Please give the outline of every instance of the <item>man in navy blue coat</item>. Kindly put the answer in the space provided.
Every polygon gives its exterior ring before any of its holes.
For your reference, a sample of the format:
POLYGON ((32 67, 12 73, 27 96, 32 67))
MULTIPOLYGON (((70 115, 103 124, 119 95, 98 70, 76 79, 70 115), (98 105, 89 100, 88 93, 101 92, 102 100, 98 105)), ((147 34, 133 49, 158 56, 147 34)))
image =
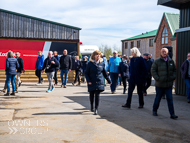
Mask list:
POLYGON ((128 60, 127 56, 124 55, 123 58, 122 62, 119 64, 119 77, 123 78, 122 79, 124 90, 123 89, 123 94, 125 94, 126 90, 126 86, 128 85, 126 85, 128 78, 129 80, 129 66, 127 62, 127 58, 128 60))
MULTIPOLYGON (((57 71, 59 70, 59 66, 55 68, 54 81, 55 79, 55 84, 56 86, 58 82, 57 79, 57 71)), ((57 51, 54 51, 54 56, 59 63, 60 59, 58 55, 57 51)))
POLYGON ((152 78, 151 71, 151 67, 153 62, 149 59, 148 55, 150 54, 148 53, 144 53, 143 56, 146 66, 147 70, 146 82, 144 83, 143 90, 143 95, 146 96, 147 94, 147 89, 150 87, 152 78))
POLYGON ((182 77, 184 80, 186 84, 186 90, 187 98, 187 102, 190 103, 190 65, 189 67, 190 63, 190 53, 188 53, 187 58, 187 60, 185 60, 181 67, 181 71, 182 77))

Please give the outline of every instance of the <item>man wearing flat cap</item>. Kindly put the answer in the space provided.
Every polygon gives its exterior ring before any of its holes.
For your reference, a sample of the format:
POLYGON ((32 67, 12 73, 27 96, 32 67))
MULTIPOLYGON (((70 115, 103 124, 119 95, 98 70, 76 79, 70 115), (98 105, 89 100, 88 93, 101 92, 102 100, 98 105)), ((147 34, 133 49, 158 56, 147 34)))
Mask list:
POLYGON ((153 60, 152 55, 153 54, 149 53, 148 57, 151 62, 152 60, 152 64, 154 62, 154 58, 153 60))
POLYGON ((147 94, 147 89, 150 87, 152 78, 151 71, 151 67, 153 62, 148 58, 149 53, 144 53, 143 56, 146 66, 148 74, 147 75, 145 84, 143 86, 143 95, 146 96, 147 94))

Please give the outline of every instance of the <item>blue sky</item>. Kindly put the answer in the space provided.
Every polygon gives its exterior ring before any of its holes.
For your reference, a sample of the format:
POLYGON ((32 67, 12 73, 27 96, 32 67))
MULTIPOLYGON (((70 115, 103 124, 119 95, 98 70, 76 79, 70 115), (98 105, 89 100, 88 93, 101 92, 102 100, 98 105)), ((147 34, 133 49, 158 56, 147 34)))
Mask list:
POLYGON ((0 0, 0 8, 20 13, 37 17, 78 27, 82 28, 80 35, 80 40, 86 45, 95 45, 99 46, 105 44, 112 47, 114 46, 121 47, 121 40, 133 36, 138 35, 145 32, 154 30, 158 28, 161 19, 164 12, 179 13, 179 10, 166 7, 162 6, 157 6, 157 0, 100 0, 51 0, 0 0))

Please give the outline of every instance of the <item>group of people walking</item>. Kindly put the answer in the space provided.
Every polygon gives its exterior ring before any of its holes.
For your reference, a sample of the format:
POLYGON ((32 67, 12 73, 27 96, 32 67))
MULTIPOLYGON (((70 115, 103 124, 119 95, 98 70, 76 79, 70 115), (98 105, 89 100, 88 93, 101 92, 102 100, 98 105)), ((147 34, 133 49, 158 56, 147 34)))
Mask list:
POLYGON ((63 55, 59 58, 57 51, 53 51, 55 52, 49 51, 48 56, 44 61, 44 57, 41 53, 41 51, 39 51, 39 55, 37 60, 36 63, 36 73, 40 73, 35 75, 37 75, 39 79, 39 83, 37 84, 42 84, 43 78, 41 77, 41 73, 45 72, 47 75, 49 83, 49 86, 47 92, 50 92, 54 90, 55 86, 56 85, 58 84, 57 73, 59 71, 60 71, 61 83, 61 87, 66 88, 67 81, 69 72, 70 72, 72 68, 72 63, 73 65, 74 64, 75 74, 75 79, 73 83, 75 86, 78 79, 78 85, 80 85, 80 77, 82 70, 82 63, 79 59, 79 56, 75 56, 75 62, 73 63, 72 62, 71 56, 67 54, 67 50, 66 49, 63 51, 63 55), (53 79, 55 80, 55 84, 53 83, 53 79))
POLYGON ((93 111, 95 115, 98 113, 99 97, 101 92, 104 91, 104 77, 110 84, 111 91, 113 95, 116 90, 118 83, 118 77, 122 77, 123 85, 124 85, 124 89, 123 93, 125 94, 126 90, 126 82, 128 81, 129 85, 128 92, 128 96, 126 102, 122 107, 127 108, 131 108, 131 103, 133 92, 137 85, 137 91, 139 98, 139 109, 142 109, 144 106, 144 96, 146 96, 148 87, 151 85, 152 75, 155 80, 156 91, 156 95, 152 111, 154 116, 158 116, 157 112, 159 107, 159 104, 164 93, 167 98, 168 107, 170 115, 170 118, 175 119, 179 117, 175 115, 172 95, 173 83, 176 77, 176 70, 174 62, 168 55, 168 48, 162 48, 161 53, 161 57, 154 61, 149 55, 151 54, 145 53, 142 58, 140 51, 135 47, 131 49, 132 57, 129 62, 128 57, 124 55, 122 59, 117 56, 117 51, 113 51, 113 57, 110 57, 107 69, 106 68, 102 58, 100 58, 101 53, 98 51, 94 51, 91 57, 90 61, 87 66, 87 69, 85 74, 87 81, 88 85, 88 89, 90 96, 91 111, 93 111), (95 96, 95 111, 93 106, 94 98, 95 96), (108 72, 110 76, 109 79, 108 72))
MULTIPOLYGON (((67 50, 66 49, 63 51, 63 55, 59 58, 57 51, 54 51, 54 53, 51 51, 48 52, 48 56, 45 60, 43 53, 42 55, 42 51, 38 51, 38 57, 36 61, 35 68, 35 73, 38 78, 38 82, 37 85, 41 85, 44 81, 45 79, 42 78, 42 73, 45 72, 47 76, 49 83, 48 90, 45 92, 50 92, 54 90, 55 86, 58 84, 57 73, 59 71, 60 71, 61 83, 61 87, 67 88, 66 87, 67 80, 68 78, 68 74, 72 67, 72 61, 71 56, 67 54, 67 50), (54 85, 53 80, 54 78, 55 83, 54 85)), ((10 50, 7 54, 6 65, 5 72, 6 70, 6 79, 4 88, 1 92, 7 92, 4 96, 15 95, 15 93, 18 93, 18 88, 21 84, 22 83, 20 80, 21 73, 24 73, 24 64, 23 60, 20 56, 20 54, 18 51, 14 56, 13 52, 10 50), (12 85, 12 93, 10 93, 10 82, 12 85), (15 79, 16 76, 16 81, 15 79)), ((81 63, 79 60, 78 56, 76 56, 75 64, 75 68, 76 74, 74 83, 76 83, 77 78, 80 85, 79 75, 81 70, 81 63)))
MULTIPOLYGON (((108 63, 105 56, 99 51, 94 51, 91 56, 89 62, 84 58, 83 61, 79 61, 79 56, 76 56, 74 64, 76 76, 75 74, 75 81, 71 84, 76 85, 77 79, 80 86, 80 76, 82 72, 82 76, 83 80, 87 82, 89 95, 90 100, 91 110, 96 116, 98 113, 99 101, 100 93, 104 91, 106 84, 106 79, 110 86, 111 92, 112 94, 116 93, 116 89, 118 85, 118 79, 120 78, 123 83, 123 94, 125 94, 127 90, 127 83, 129 84, 128 89, 128 96, 126 102, 122 107, 127 108, 131 108, 131 102, 134 89, 137 87, 137 91, 139 99, 139 109, 144 108, 144 98, 147 94, 147 90, 151 84, 152 77, 155 79, 156 95, 154 102, 152 111, 154 116, 158 116, 157 112, 159 107, 160 102, 163 95, 166 95, 167 102, 170 115, 171 119, 175 119, 179 117, 175 115, 172 95, 173 83, 176 77, 176 70, 174 61, 170 58, 169 53, 167 48, 161 48, 161 57, 155 60, 151 58, 151 54, 147 53, 143 53, 143 58, 138 48, 135 47, 131 49, 131 53, 132 57, 128 58, 125 54, 122 58, 118 56, 117 50, 113 52, 113 56, 109 58, 108 63), (94 98, 95 100, 95 107, 94 104, 94 98)), ((57 51, 49 51, 47 59, 45 59, 40 50, 38 53, 38 57, 36 61, 35 69, 36 69, 35 73, 38 78, 38 84, 43 84, 41 83, 45 80, 41 77, 41 73, 46 72, 49 83, 47 92, 53 91, 58 82, 57 77, 57 72, 60 71, 61 81, 61 87, 66 88, 66 85, 69 71, 71 71, 72 65, 72 61, 71 56, 67 55, 67 50, 65 49, 62 56, 59 58, 57 51), (53 83, 53 79, 55 80, 55 84, 53 83)), ((7 89, 6 97, 10 95, 10 81, 12 84, 12 91, 11 95, 15 95, 16 87, 21 85, 20 76, 24 71, 24 64, 22 58, 20 58, 20 54, 16 52, 16 58, 14 58, 13 52, 9 51, 7 54, 6 65, 6 80, 5 85, 7 89), (15 83, 15 77, 17 74, 17 80, 15 83)), ((190 104, 190 53, 188 53, 186 61, 182 64, 181 71, 183 77, 187 86, 187 100, 190 104)))
POLYGON ((4 95, 6 96, 13 95, 14 97, 15 93, 18 93, 18 88, 21 84, 22 83, 20 79, 21 73, 24 73, 24 64, 23 60, 20 56, 20 53, 18 52, 16 53, 16 57, 15 59, 14 55, 12 51, 9 51, 7 54, 6 65, 5 69, 6 75, 6 79, 4 87, 5 88, 1 91, 5 93, 7 89, 7 93, 4 95), (11 92, 10 89, 10 82, 12 85, 12 93, 9 92, 11 92))

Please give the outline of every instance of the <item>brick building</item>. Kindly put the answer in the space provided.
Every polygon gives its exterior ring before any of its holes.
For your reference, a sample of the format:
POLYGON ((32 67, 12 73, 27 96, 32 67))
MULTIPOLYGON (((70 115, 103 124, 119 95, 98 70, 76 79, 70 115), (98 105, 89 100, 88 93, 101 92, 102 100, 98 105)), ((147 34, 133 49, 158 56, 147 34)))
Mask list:
POLYGON ((172 46, 173 48, 173 59, 175 62, 176 58, 176 37, 175 30, 178 29, 179 29, 179 14, 170 13, 166 13, 165 11, 161 20, 158 30, 154 30, 149 32, 143 33, 139 35, 122 40, 122 53, 127 55, 131 55, 130 50, 133 47, 138 47, 140 51, 142 54, 146 52, 148 53, 152 53, 154 59, 161 57, 160 56, 160 52, 162 47, 167 46, 172 46))
POLYGON ((167 46, 172 46, 173 48, 173 59, 175 62, 176 52, 176 37, 175 30, 178 29, 179 29, 179 14, 169 13, 164 13, 162 18, 161 21, 161 22, 158 28, 157 34, 156 34, 154 42, 156 43, 156 48, 155 55, 156 53, 156 58, 159 58, 160 56, 160 51, 162 47, 167 46))
POLYGON ((134 47, 140 48, 139 49, 142 54, 145 53, 152 53, 154 59, 155 57, 156 43, 154 43, 154 39, 157 32, 157 30, 153 30, 153 31, 148 32, 132 37, 122 40, 122 54, 126 54, 124 55, 130 56, 131 54, 131 53, 130 49, 134 47))

